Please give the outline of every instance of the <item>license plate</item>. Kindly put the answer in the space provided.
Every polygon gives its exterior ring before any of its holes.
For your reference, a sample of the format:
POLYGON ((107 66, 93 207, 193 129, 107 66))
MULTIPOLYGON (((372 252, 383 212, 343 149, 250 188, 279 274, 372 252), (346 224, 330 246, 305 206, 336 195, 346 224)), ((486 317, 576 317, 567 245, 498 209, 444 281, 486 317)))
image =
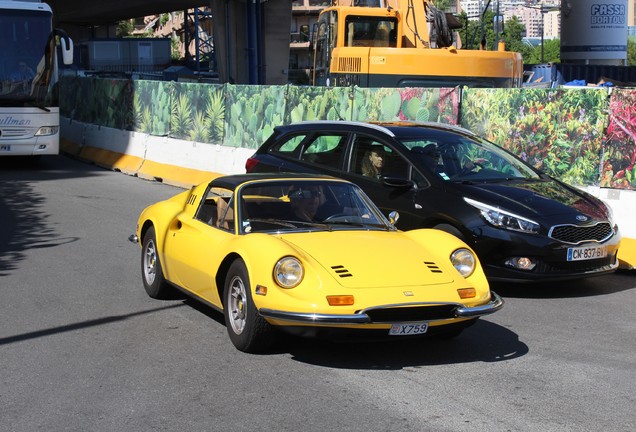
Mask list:
POLYGON ((0 145, 0 151, 11 151, 11 145, 0 145))
POLYGON ((428 326, 427 321, 422 323, 410 323, 392 324, 388 335, 404 336, 409 335, 423 334, 427 332, 428 326))
POLYGON ((586 247, 568 248, 567 255, 567 261, 575 261, 595 259, 602 258, 607 256, 607 246, 594 246, 590 247, 588 246, 586 247))

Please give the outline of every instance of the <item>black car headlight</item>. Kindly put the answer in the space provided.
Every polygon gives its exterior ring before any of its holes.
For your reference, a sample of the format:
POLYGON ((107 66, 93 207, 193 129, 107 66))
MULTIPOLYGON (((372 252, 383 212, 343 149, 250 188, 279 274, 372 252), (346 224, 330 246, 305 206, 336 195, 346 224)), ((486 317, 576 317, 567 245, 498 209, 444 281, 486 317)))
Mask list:
POLYGON ((533 234, 538 233, 540 225, 538 223, 523 217, 496 207, 492 206, 464 197, 464 200, 470 205, 478 209, 485 220, 495 227, 533 234))
POLYGON ((461 248, 456 250, 451 254, 450 259, 452 264, 459 273, 465 278, 470 276, 474 272, 476 265, 476 259, 473 253, 469 249, 461 248))
POLYGON ((611 206, 607 203, 603 201, 601 201, 601 204, 605 207, 607 216, 609 224, 614 227, 615 225, 613 210, 611 206))
POLYGON ((295 257, 288 256, 280 259, 276 264, 274 270, 274 278, 279 286, 283 288, 294 288, 302 281, 304 274, 304 269, 302 263, 295 257))

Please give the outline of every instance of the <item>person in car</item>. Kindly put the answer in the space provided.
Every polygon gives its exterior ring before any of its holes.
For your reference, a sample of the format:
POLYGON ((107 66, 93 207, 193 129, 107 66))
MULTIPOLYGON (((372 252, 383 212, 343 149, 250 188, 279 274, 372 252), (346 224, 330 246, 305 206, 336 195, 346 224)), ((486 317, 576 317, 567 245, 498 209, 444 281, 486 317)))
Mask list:
POLYGON ((322 193, 319 187, 315 186, 302 186, 304 187, 294 188, 288 194, 293 215, 291 216, 298 220, 310 222, 315 220, 316 213, 322 202, 321 199, 322 193))
POLYGON ((423 160, 426 167, 435 172, 438 166, 440 156, 440 152, 436 144, 429 144, 423 147, 414 147, 411 151, 412 153, 420 155, 421 159, 423 160))
POLYGON ((385 154, 382 146, 374 146, 365 153, 361 166, 362 175, 377 178, 381 177, 381 172, 384 165, 384 158, 385 154))

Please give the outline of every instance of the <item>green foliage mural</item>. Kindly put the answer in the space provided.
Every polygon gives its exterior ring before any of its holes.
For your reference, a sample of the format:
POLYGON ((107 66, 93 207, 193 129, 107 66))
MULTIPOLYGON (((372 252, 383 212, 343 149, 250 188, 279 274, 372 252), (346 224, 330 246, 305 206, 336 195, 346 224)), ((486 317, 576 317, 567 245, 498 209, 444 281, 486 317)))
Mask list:
POLYGON ((459 124, 513 152, 548 174, 574 185, 596 185, 636 190, 636 89, 613 89, 611 95, 603 88, 561 89, 509 89, 361 88, 355 87, 333 88, 295 86, 268 86, 220 85, 137 80, 123 80, 63 76, 60 83, 60 111, 62 116, 81 122, 198 142, 255 149, 272 133, 274 126, 299 121, 320 119, 374 121, 412 120, 459 124))
POLYGON ((396 121, 403 120, 440 122, 444 123, 457 124, 458 120, 458 111, 459 89, 417 88, 394 89, 390 88, 374 89, 355 87, 354 95, 353 119, 363 121, 396 121))
POLYGON ((130 130, 132 126, 133 88, 132 81, 123 79, 95 79, 92 90, 91 97, 88 99, 92 112, 90 117, 96 119, 96 123, 109 127, 126 130, 130 130))
POLYGON ((636 190, 636 91, 616 89, 612 93, 609 104, 610 112, 601 177, 601 186, 605 187, 636 190))
POLYGON ((172 88, 172 83, 159 81, 149 81, 139 80, 134 82, 134 115, 133 130, 144 133, 160 136, 169 135, 171 107, 170 103, 172 88))
POLYGON ((128 80, 110 79, 62 77, 60 84, 61 88, 60 95, 60 110, 63 115, 75 120, 130 131, 132 123, 133 90, 132 81, 128 80))
POLYGON ((225 85, 219 85, 184 83, 170 83, 173 87, 170 109, 169 127, 169 136, 175 138, 205 143, 222 144, 225 126, 225 85))
POLYGON ((462 104, 461 125, 487 138, 512 152, 539 169, 570 184, 585 185, 598 185, 601 148, 606 119, 607 101, 607 89, 558 89, 466 89, 463 94, 462 104))
POLYGON ((273 126, 282 124, 285 108, 285 86, 258 86, 234 85, 227 88, 225 96, 225 107, 226 113, 224 144, 231 147, 257 148, 273 131, 273 126))
POLYGON ((289 85, 287 88, 287 109, 285 113, 284 120, 285 124, 301 121, 324 120, 351 120, 352 101, 350 96, 353 88, 345 87, 328 88, 314 87, 302 87, 289 85))

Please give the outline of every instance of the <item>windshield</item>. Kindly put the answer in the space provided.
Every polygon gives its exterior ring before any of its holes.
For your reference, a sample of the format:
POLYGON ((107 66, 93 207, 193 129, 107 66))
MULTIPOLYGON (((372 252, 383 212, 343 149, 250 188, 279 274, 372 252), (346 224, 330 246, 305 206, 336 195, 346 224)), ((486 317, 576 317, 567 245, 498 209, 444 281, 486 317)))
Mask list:
POLYGON ((51 14, 45 11, 23 11, 8 9, 0 10, 0 80, 1 84, 0 97, 0 102, 4 105, 31 101, 42 100, 47 96, 48 90, 45 82, 49 76, 48 71, 38 71, 38 66, 42 67, 44 64, 43 59, 48 39, 52 31, 51 14))
POLYGON ((292 180, 293 181, 257 182, 245 186, 241 189, 239 202, 240 228, 242 233, 320 230, 325 231, 356 229, 394 230, 395 229, 361 190, 352 184, 332 181, 292 180))
POLYGON ((531 167, 511 154, 494 144, 484 140, 475 140, 463 135, 447 131, 433 130, 421 128, 414 128, 418 133, 411 133, 407 136, 403 136, 399 139, 411 153, 413 159, 418 167, 426 171, 434 173, 446 181, 467 182, 483 182, 515 179, 534 180, 540 179, 539 174, 531 167))
POLYGON ((356 16, 347 16, 345 23, 345 46, 352 47, 360 46, 367 47, 397 47, 396 33, 397 29, 397 19, 388 17, 356 16))

